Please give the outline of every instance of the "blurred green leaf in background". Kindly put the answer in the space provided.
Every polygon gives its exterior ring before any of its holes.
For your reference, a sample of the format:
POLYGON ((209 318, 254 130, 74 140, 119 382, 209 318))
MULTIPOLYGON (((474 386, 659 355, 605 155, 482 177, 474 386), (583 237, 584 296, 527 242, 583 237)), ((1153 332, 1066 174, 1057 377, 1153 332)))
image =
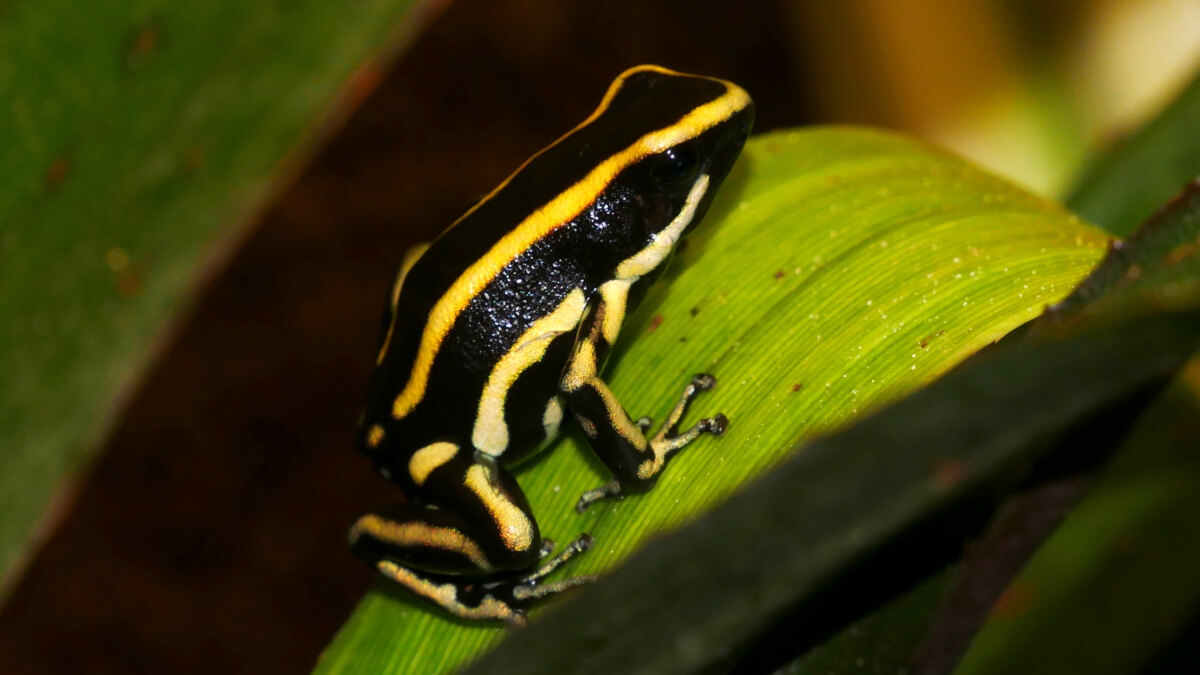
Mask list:
POLYGON ((100 440, 125 394, 165 339, 168 321, 181 318, 188 288, 208 265, 218 267, 273 189, 338 110, 363 98, 383 64, 374 60, 398 44, 397 28, 414 3, 377 0, 356 3, 354 12, 323 2, 253 3, 175 2, 7 2, 0 11, 0 90, 5 94, 0 119, 0 391, 0 569, 10 581, 39 519, 54 517, 46 508, 100 440))

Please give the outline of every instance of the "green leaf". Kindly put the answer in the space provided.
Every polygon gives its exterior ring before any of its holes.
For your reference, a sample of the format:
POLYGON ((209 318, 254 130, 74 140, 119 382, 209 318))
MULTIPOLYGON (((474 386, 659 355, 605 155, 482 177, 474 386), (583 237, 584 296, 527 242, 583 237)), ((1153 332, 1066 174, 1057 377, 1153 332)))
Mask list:
POLYGON ((196 281, 206 251, 213 251, 208 265, 218 265, 254 211, 303 153, 296 152, 334 108, 342 86, 351 97, 360 95, 378 66, 371 60, 401 37, 397 30, 412 1, 364 0, 350 6, 313 0, 267 3, 204 0, 104 2, 47 1, 3 3, 0 28, 0 90, 5 93, 0 132, 0 332, 0 568, 13 578, 13 565, 57 489, 81 468, 164 333, 164 324, 179 313, 190 284, 196 281))
MULTIPOLYGON (((1200 541, 1193 535, 1200 509, 1200 363, 1194 361, 1138 423, 1116 459, 1100 475, 1093 490, 1018 577, 969 650, 957 673, 1059 672, 1120 673, 1135 671, 1190 615, 1200 601, 1200 582, 1193 571, 1200 565, 1200 541)), ((1063 309, 1092 326, 1114 315, 1174 311, 1195 305, 1200 295, 1200 180, 1136 232, 1123 247, 1115 251, 1080 289, 1079 297, 1093 298, 1084 312, 1073 299, 1063 309)))
POLYGON ((1117 235, 1127 235, 1190 181, 1200 176, 1200 134, 1196 133, 1197 122, 1200 118, 1200 70, 1170 106, 1114 149, 1106 154, 1086 171, 1067 202, 1078 213, 1117 235))
MULTIPOLYGON (((612 387, 633 415, 648 413, 661 419, 692 372, 713 371, 720 384, 695 404, 692 419, 721 410, 732 420, 725 438, 700 440, 673 462, 654 491, 576 515, 572 507, 579 494, 608 478, 576 437, 518 474, 545 534, 563 543, 584 530, 595 536, 594 549, 570 566, 569 575, 612 569, 656 533, 676 527, 729 497, 738 487, 780 461, 800 439, 827 433, 873 408, 911 392, 1064 297, 1102 255, 1107 238, 1064 211, 960 161, 898 136, 863 129, 828 128, 774 133, 752 139, 707 220, 683 250, 666 284, 659 285, 625 327, 616 363, 607 372, 612 387)), ((504 629, 458 623, 399 592, 383 587, 367 597, 321 659, 318 672, 437 672, 458 666, 504 636, 504 629)))

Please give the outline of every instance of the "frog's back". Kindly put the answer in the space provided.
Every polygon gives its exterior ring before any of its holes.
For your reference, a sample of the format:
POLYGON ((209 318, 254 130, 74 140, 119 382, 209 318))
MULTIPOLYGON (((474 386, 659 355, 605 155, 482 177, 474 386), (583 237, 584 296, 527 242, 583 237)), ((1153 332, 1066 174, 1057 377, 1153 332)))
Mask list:
POLYGON ((615 84, 600 106, 586 121, 531 159, 441 235, 411 267, 393 301, 385 340, 372 381, 364 427, 364 446, 370 451, 370 427, 373 420, 389 419, 404 434, 406 447, 416 448, 441 439, 499 455, 509 446, 534 444, 551 429, 557 382, 569 357, 574 334, 600 284, 610 279, 617 265, 647 245, 643 195, 613 178, 639 160, 636 152, 650 130, 669 129, 694 108, 725 94, 725 85, 717 80, 642 72, 636 82, 615 84), (484 414, 500 415, 510 432, 503 439, 481 432, 484 414))

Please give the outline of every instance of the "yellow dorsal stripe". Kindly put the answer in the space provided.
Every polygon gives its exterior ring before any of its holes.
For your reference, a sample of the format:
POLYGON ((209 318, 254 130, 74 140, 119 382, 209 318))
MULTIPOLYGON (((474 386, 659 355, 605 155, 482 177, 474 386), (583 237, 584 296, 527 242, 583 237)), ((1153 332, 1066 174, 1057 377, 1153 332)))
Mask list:
MULTIPOLYGON (((628 69, 620 74, 610 86, 598 107, 584 120, 550 144, 527 159, 499 185, 486 195, 451 224, 448 229, 452 228, 465 219, 508 185, 510 181, 530 163, 538 157, 556 146, 576 132, 592 123, 607 110, 626 79, 637 72, 646 71, 652 71, 670 75, 680 74, 660 66, 644 65, 628 69)), ((722 81, 728 87, 737 87, 730 83, 722 81)))
MULTIPOLYGON (((498 241, 489 251, 466 270, 437 302, 427 320, 410 377, 393 404, 393 417, 405 417, 423 397, 434 358, 440 345, 459 316, 469 303, 507 265, 536 242, 581 213, 611 181, 616 174, 646 156, 657 153, 699 135, 748 105, 749 95, 737 85, 726 83, 727 90, 722 96, 694 109, 674 124, 644 135, 630 146, 601 163, 583 178, 528 217, 498 241)), ((611 88, 602 106, 615 94, 611 88)))
POLYGON ((397 311, 399 296, 404 282, 409 272, 431 244, 427 242, 422 242, 411 247, 407 250, 396 277, 394 281, 389 303, 391 315, 388 326, 376 363, 378 365, 382 363, 390 346, 398 318, 397 311))

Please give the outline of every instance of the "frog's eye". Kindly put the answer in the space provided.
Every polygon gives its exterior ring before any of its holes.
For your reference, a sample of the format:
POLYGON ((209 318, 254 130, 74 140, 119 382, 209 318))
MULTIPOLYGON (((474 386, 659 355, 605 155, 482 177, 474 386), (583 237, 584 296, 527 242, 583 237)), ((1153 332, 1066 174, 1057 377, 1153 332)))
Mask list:
POLYGON ((698 151, 693 144, 684 144, 669 149, 656 156, 651 167, 651 175, 653 179, 661 184, 676 185, 685 185, 695 181, 701 169, 701 163, 698 151))

